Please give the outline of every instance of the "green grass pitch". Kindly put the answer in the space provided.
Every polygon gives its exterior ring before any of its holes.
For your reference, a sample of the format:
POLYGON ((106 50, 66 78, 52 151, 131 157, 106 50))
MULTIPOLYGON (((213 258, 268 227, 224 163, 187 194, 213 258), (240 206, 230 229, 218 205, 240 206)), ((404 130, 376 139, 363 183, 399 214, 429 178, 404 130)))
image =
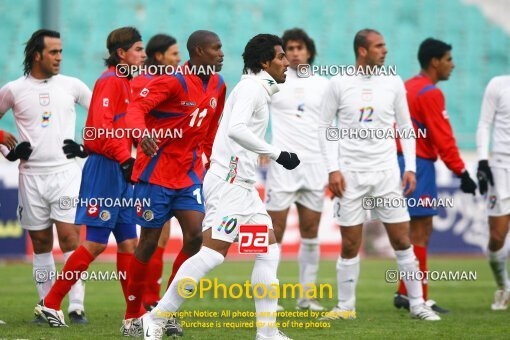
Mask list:
MULTIPOLYGON (((395 309, 392 305, 392 298, 397 285, 385 282, 385 270, 397 268, 394 261, 385 259, 363 259, 361 265, 361 273, 357 291, 357 320, 331 322, 327 327, 306 329, 297 327, 283 329, 286 334, 294 339, 353 339, 410 338, 417 339, 442 338, 454 339, 477 338, 491 339, 496 338, 507 339, 510 328, 510 310, 496 312, 489 310, 495 287, 487 261, 482 258, 432 258, 428 261, 430 270, 455 270, 476 271, 477 281, 438 281, 429 283, 430 297, 453 312, 438 322, 426 322, 411 319, 405 311, 395 309)), ((89 281, 86 285, 86 313, 90 322, 89 326, 75 326, 65 329, 51 329, 47 326, 31 325, 33 307, 37 301, 37 294, 32 279, 32 268, 30 264, 0 265, 0 319, 7 323, 0 326, 0 339, 78 339, 121 338, 119 330, 125 307, 119 282, 89 281)), ((193 299, 183 304, 183 310, 219 311, 225 310, 238 311, 254 311, 253 301, 246 299, 214 299, 210 293, 202 299, 193 299)), ((255 339, 255 329, 228 329, 223 327, 210 329, 200 328, 186 328, 184 339, 255 339)), ((253 262, 228 261, 214 270, 207 278, 217 277, 222 284, 241 283, 250 278, 253 262)), ((322 304, 331 309, 336 303, 336 284, 335 261, 321 261, 318 283, 328 283, 333 285, 333 299, 323 299, 322 304)), ((280 283, 296 283, 298 268, 296 261, 282 261, 279 271, 280 283)), ((229 321, 251 321, 250 317, 233 319, 223 317, 214 319, 202 318, 187 318, 183 321, 216 321, 220 324, 229 321)), ((92 265, 89 271, 115 270, 114 264, 98 263, 92 265)), ((295 310, 295 300, 289 299, 280 302, 288 310, 295 310)), ((305 319, 278 318, 280 322, 289 321, 312 321, 305 319)), ((166 265, 164 280, 168 278, 170 265, 166 265)), ((62 306, 66 313, 67 297, 62 306)))

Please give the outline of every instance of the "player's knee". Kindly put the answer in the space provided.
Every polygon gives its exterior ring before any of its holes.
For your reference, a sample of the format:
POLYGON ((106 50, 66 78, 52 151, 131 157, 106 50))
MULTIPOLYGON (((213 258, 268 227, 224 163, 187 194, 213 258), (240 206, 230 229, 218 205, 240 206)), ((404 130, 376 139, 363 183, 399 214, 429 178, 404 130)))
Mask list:
POLYGON ((168 243, 169 235, 166 233, 162 232, 158 241, 158 247, 162 247, 162 248, 166 247, 167 241, 168 243))
POLYGON ((95 242, 85 241, 83 244, 83 245, 87 250, 89 253, 95 257, 99 256, 106 248, 107 245, 105 244, 95 242))
POLYGON ((62 251, 65 252, 71 251, 76 249, 79 245, 80 240, 78 235, 71 233, 65 233, 67 234, 59 235, 59 244, 62 251))
POLYGON ((502 236, 501 234, 495 235, 494 236, 492 232, 489 239, 489 243, 488 247, 490 251, 497 251, 501 249, 504 245, 504 244, 506 237, 502 236))
POLYGON ((53 245, 53 240, 51 240, 40 238, 32 238, 32 244, 34 251, 36 254, 45 253, 52 251, 53 245))
POLYGON ((121 242, 117 244, 118 252, 131 254, 134 253, 135 250, 137 245, 137 239, 135 238, 131 238, 133 239, 128 239, 121 242))
POLYGON ((391 243, 394 250, 405 250, 409 248, 410 246, 410 241, 408 237, 402 237, 398 238, 391 240, 391 243))
POLYGON ((358 255, 357 254, 361 243, 361 240, 350 240, 346 239, 342 241, 342 249, 341 254, 343 258, 353 258, 358 255))
POLYGON ((309 224, 305 224, 300 227, 300 233, 302 238, 316 238, 318 234, 318 225, 313 224, 315 223, 311 223, 309 224))
POLYGON ((186 247, 191 249, 195 249, 197 251, 199 250, 202 244, 203 240, 203 234, 201 230, 200 231, 196 230, 198 231, 190 231, 186 232, 183 236, 183 242, 186 247))

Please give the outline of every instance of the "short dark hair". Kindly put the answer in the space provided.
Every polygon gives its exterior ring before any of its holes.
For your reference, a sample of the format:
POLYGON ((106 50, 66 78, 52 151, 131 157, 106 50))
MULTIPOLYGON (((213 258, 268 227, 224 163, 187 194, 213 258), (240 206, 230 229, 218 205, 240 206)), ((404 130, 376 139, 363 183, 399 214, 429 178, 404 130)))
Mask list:
POLYGON ((28 75, 32 69, 34 58, 36 53, 42 53, 45 47, 44 42, 44 37, 60 38, 60 33, 56 31, 45 29, 40 29, 34 32, 30 38, 26 43, 24 52, 25 56, 23 64, 24 70, 24 75, 28 75))
POLYGON ((373 29, 366 28, 357 32, 355 36, 353 46, 354 44, 354 50, 355 56, 357 59, 359 55, 358 52, 358 48, 361 47, 368 49, 367 36, 372 33, 376 34, 381 35, 378 31, 373 29))
POLYGON ((420 65, 422 69, 426 69, 429 67, 430 63, 433 58, 440 59, 444 56, 447 52, 452 50, 452 46, 442 41, 436 39, 430 38, 426 38, 420 45, 418 53, 418 58, 420 65))
POLYGON ((274 47, 278 45, 283 47, 283 43, 282 39, 275 35, 269 34, 259 34, 250 39, 246 46, 242 55, 244 63, 243 72, 245 75, 249 70, 254 73, 259 73, 262 69, 262 63, 273 60, 275 58, 276 54, 274 47))
POLYGON ((157 65, 158 61, 155 58, 156 53, 161 52, 159 53, 164 53, 169 47, 177 43, 176 39, 174 37, 164 34, 156 34, 147 42, 146 49, 147 59, 145 62, 146 65, 157 65))
POLYGON ((315 45, 314 40, 310 38, 304 30, 300 28, 294 28, 285 31, 282 37, 283 45, 284 50, 286 50, 287 43, 290 41, 301 41, 305 44, 307 49, 310 54, 309 62, 307 63, 312 64, 317 54, 315 45))
POLYGON ((120 59, 117 53, 117 49, 121 48, 125 51, 129 50, 135 43, 142 40, 141 34, 139 32, 135 27, 123 27, 114 30, 108 35, 106 45, 107 49, 109 53, 109 57, 105 59, 105 64, 107 67, 111 66, 115 66, 120 63, 120 59))

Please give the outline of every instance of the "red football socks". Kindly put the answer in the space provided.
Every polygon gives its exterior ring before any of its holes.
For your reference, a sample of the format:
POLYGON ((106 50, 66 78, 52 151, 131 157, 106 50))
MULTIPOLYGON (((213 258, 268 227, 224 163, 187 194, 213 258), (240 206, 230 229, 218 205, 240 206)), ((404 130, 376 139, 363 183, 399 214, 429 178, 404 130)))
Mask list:
POLYGON ((90 264, 95 258, 84 246, 79 246, 65 263, 61 274, 56 280, 50 291, 44 299, 44 305, 49 308, 60 310, 60 306, 62 301, 71 288, 80 277, 80 273, 87 270, 90 264))

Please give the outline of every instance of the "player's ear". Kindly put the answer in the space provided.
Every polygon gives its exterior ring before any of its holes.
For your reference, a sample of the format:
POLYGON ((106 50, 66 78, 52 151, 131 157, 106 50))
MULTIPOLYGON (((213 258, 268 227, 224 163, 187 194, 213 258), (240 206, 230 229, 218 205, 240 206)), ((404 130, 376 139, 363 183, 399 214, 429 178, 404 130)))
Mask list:
POLYGON ((432 67, 436 69, 438 67, 440 60, 441 59, 435 58, 431 58, 429 65, 429 67, 432 67))
POLYGON ((38 62, 42 60, 42 54, 43 52, 36 51, 33 58, 34 62, 38 62))
POLYGON ((158 51, 158 52, 155 53, 154 57, 157 62, 161 63, 161 62, 163 59, 163 53, 158 51))
POLYGON ((125 50, 121 48, 117 48, 116 52, 119 59, 121 60, 125 59, 126 53, 126 51, 125 50))
POLYGON ((271 61, 264 61, 266 62, 262 62, 261 65, 263 70, 266 71, 271 65, 271 61))

